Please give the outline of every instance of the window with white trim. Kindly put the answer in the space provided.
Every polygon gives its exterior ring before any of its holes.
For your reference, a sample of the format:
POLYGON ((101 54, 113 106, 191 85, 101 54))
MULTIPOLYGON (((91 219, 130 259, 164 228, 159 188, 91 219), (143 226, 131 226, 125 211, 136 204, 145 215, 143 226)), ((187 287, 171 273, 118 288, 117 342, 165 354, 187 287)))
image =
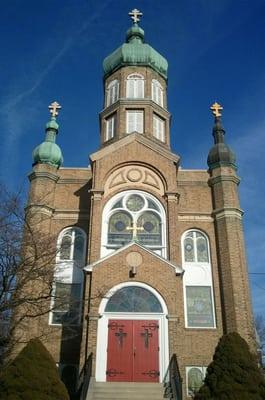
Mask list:
POLYGON ((152 82, 152 100, 162 107, 163 107, 163 88, 159 81, 155 79, 153 79, 152 82))
POLYGON ((116 114, 113 114, 107 118, 106 119, 106 128, 105 137, 105 141, 107 141, 113 138, 115 134, 116 126, 116 114))
POLYGON ((135 132, 142 133, 143 133, 144 114, 143 110, 127 110, 126 113, 126 132, 129 133, 135 132))
POLYGON ((199 366, 190 366, 186 367, 186 381, 187 395, 191 397, 193 397, 199 390, 201 386, 202 386, 206 375, 207 367, 199 366))
POLYGON ((119 96, 119 84, 118 80, 112 80, 107 87, 106 92, 106 105, 107 107, 114 103, 118 100, 119 96))
POLYGON ((153 133, 154 137, 161 141, 165 142, 165 120, 155 114, 153 114, 153 133))
POLYGON ((144 98, 144 78, 142 75, 138 74, 132 74, 128 76, 126 80, 126 98, 144 98))
POLYGON ((183 279, 184 291, 185 319, 186 327, 191 328, 216 328, 212 276, 212 270, 210 260, 210 255, 209 242, 207 236, 202 232, 198 230, 191 230, 184 233, 182 240, 182 249, 183 267, 185 271, 183 279))
POLYGON ((59 236, 57 246, 58 250, 54 275, 54 280, 51 304, 51 309, 49 319, 50 324, 55 325, 61 325, 65 324, 70 325, 76 325, 80 323, 81 300, 83 281, 83 268, 85 264, 86 236, 82 229, 74 227, 69 227, 62 231, 59 236))
POLYGON ((102 256, 106 255, 119 248, 131 242, 135 241, 166 258, 165 223, 165 212, 160 202, 148 193, 137 191, 127 191, 114 196, 106 205, 103 212, 102 241, 102 256))

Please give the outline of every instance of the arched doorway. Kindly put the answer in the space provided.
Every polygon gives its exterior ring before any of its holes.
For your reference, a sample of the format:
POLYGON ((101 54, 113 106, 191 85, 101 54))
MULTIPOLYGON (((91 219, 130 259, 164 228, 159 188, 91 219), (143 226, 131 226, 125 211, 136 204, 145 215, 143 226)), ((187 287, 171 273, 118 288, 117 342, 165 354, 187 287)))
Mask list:
POLYGON ((99 308, 100 318, 98 322, 96 366, 96 381, 124 381, 147 382, 162 382, 169 361, 168 348, 168 321, 166 317, 168 313, 166 305, 161 295, 153 288, 141 282, 125 282, 112 288, 102 300, 99 308))

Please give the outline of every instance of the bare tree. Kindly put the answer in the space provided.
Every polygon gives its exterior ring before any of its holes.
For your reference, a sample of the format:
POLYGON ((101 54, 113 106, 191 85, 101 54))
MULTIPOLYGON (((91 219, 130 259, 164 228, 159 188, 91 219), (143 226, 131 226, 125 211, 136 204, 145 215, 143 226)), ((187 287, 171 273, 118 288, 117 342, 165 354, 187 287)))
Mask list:
POLYGON ((56 249, 54 238, 50 234, 45 234, 41 228, 43 221, 35 219, 32 212, 24 212, 21 193, 17 194, 10 194, 2 184, 0 187, 0 362, 8 354, 16 342, 23 339, 25 330, 23 326, 28 323, 29 319, 38 317, 50 311, 50 306, 53 289, 53 268, 56 249))
POLYGON ((255 318, 255 325, 259 340, 261 348, 261 350, 264 355, 265 351, 265 321, 264 317, 260 314, 257 314, 255 318))

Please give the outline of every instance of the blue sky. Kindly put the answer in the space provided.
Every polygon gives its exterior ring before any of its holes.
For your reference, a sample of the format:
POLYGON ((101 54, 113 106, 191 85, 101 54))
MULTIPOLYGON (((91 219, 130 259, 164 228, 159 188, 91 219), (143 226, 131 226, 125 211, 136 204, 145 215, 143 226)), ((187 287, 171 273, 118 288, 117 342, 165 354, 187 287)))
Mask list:
MULTIPOLYGON (((0 155, 1 179, 13 190, 27 186, 27 174, 31 169, 31 155, 33 148, 43 140, 45 124, 49 117, 47 106, 56 99, 62 106, 59 118, 60 130, 57 140, 64 154, 64 166, 87 166, 88 155, 96 150, 99 144, 99 132, 98 115, 103 105, 102 80, 102 60, 124 41, 126 31, 131 24, 127 12, 136 7, 144 13, 141 24, 145 32, 146 41, 164 55, 169 63, 169 82, 168 91, 169 109, 172 114, 171 143, 173 150, 181 156, 183 168, 206 168, 207 155, 213 141, 211 133, 213 121, 208 107, 216 100, 224 106, 223 123, 226 130, 226 141, 236 153, 241 181, 240 189, 241 207, 245 210, 244 223, 250 273, 265 273, 265 205, 264 162, 265 128, 265 0, 259 0, 96 0, 11 0, 1 3, 0 24, 0 74, 1 80, 0 103, 0 126, 1 138, 0 155)), ((265 314, 265 275, 250 275, 255 313, 265 314)))

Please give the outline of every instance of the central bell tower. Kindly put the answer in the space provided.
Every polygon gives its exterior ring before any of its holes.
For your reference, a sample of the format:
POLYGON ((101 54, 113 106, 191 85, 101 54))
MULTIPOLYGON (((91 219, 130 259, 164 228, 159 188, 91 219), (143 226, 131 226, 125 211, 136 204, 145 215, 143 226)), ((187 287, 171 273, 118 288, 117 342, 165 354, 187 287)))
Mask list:
POLYGON ((133 25, 128 30, 126 34, 126 42, 112 53, 106 57, 103 63, 104 75, 104 108, 100 115, 101 146, 106 146, 132 133, 143 135, 164 147, 169 148, 170 144, 169 130, 170 120, 170 114, 167 109, 167 74, 168 64, 165 58, 161 55, 149 45, 145 43, 144 36, 144 31, 138 24, 139 18, 142 14, 137 10, 133 10, 130 14, 133 21, 133 25))

